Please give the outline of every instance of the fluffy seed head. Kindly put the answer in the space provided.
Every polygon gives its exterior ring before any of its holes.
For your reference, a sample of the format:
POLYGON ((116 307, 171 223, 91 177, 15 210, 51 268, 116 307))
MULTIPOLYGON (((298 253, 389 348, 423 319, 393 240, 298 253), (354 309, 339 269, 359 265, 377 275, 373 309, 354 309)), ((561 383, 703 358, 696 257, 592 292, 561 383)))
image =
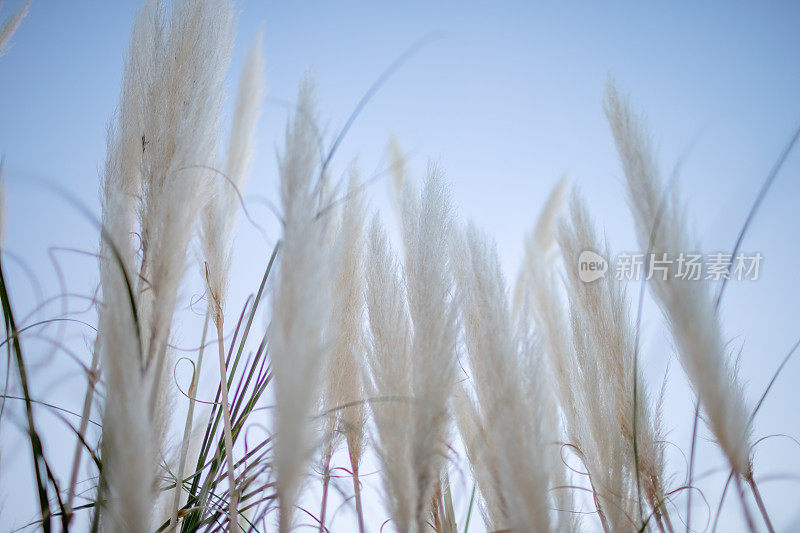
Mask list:
MULTIPOLYGON (((667 321, 683 367, 701 406, 707 423, 735 472, 748 478, 752 475, 750 455, 751 425, 741 383, 735 367, 728 360, 714 297, 707 282, 677 279, 677 265, 673 263, 667 277, 654 276, 649 285, 667 321)), ((629 199, 640 246, 657 257, 667 254, 670 258, 697 250, 696 243, 685 228, 686 213, 673 184, 669 193, 665 188, 652 152, 650 139, 642 123, 612 83, 608 85, 605 108, 625 175, 629 199)))

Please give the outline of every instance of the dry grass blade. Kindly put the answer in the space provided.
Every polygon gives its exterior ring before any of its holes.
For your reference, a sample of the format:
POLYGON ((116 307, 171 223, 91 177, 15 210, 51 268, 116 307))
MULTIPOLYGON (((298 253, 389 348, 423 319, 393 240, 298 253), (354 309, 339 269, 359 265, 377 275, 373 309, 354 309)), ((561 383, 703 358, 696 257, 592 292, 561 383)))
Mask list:
POLYGON ((25 408, 28 440, 30 444, 35 474, 35 480, 39 502, 41 520, 40 524, 45 532, 49 532, 51 528, 51 519, 52 511, 50 505, 48 494, 49 483, 52 482, 60 504, 65 528, 68 529, 69 512, 65 512, 63 504, 60 499, 59 490, 50 472, 45 458, 41 440, 36 425, 25 362, 17 328, 15 322, 1 261, 0 259, 0 301, 2 308, 7 339, 11 339, 11 348, 14 354, 17 371, 25 402, 25 408))

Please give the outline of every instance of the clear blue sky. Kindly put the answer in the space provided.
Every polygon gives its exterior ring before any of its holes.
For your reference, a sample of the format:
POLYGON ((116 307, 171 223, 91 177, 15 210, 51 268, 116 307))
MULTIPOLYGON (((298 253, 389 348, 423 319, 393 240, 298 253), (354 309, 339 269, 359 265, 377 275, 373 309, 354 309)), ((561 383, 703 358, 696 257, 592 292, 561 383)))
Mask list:
MULTIPOLYGON (((233 87, 244 53, 260 25, 264 24, 269 94, 259 128, 259 155, 247 192, 253 214, 274 238, 275 222, 258 198, 277 199, 275 154, 300 77, 311 68, 317 77, 322 114, 332 135, 340 128, 363 93, 388 65, 415 41, 434 32, 436 37, 393 76, 369 104, 346 139, 336 163, 340 170, 357 154, 365 175, 382 166, 386 139, 392 132, 412 155, 412 167, 420 176, 429 157, 441 163, 451 184, 453 200, 462 219, 472 218, 496 237, 510 277, 521 258, 523 236, 531 226, 547 192, 561 174, 569 170, 615 250, 636 250, 616 156, 600 103, 609 74, 647 116, 666 173, 681 161, 680 184, 705 252, 730 249, 760 184, 800 121, 800 4, 793 2, 604 2, 406 2, 402 4, 341 2, 265 2, 244 0, 230 79, 233 87)), ((9 209, 7 248, 26 260, 49 295, 58 290, 48 256, 50 245, 95 250, 97 230, 43 182, 64 186, 97 213, 98 175, 104 159, 105 129, 115 110, 129 28, 137 2, 36 0, 0 66, 0 151, 6 158, 9 209)), ((800 254, 796 231, 800 224, 800 153, 791 155, 745 241, 744 249, 765 255, 761 281, 731 285, 725 306, 726 328, 735 349, 742 348, 742 373, 748 383, 748 397, 753 405, 785 353, 800 334, 800 254)), ((800 480, 800 448, 783 438, 759 444, 755 468, 764 475, 789 474, 794 479, 762 483, 771 513, 783 528, 800 518, 795 494, 800 480)), ((756 424, 757 435, 784 433, 799 437, 800 361, 792 361, 778 381, 756 424)), ((260 275, 269 245, 253 227, 241 226, 231 301, 242 301, 260 275)), ((672 441, 688 451, 691 403, 678 362, 672 359, 665 417, 672 441)), ((656 389, 671 350, 653 304, 647 304, 644 356, 652 389, 656 389)), ((73 290, 90 294, 96 279, 93 259, 62 253, 73 290)), ((372 191, 373 205, 386 211, 386 181, 378 181, 372 191)), ((722 482, 717 475, 701 486, 714 506, 722 482)), ((700 446, 704 466, 722 464, 710 443, 700 446)), ((728 523, 740 523, 739 505, 732 499, 726 507, 728 523)), ((682 481, 683 458, 671 453, 677 486, 682 481)), ((2 16, 22 2, 7 1, 2 16)), ((14 456, 4 448, 3 468, 14 456)), ((8 498, 8 479, 2 480, 2 494, 8 498)), ((696 520, 706 516, 705 508, 697 507, 696 520)), ((21 269, 14 278, 25 284, 21 269)))

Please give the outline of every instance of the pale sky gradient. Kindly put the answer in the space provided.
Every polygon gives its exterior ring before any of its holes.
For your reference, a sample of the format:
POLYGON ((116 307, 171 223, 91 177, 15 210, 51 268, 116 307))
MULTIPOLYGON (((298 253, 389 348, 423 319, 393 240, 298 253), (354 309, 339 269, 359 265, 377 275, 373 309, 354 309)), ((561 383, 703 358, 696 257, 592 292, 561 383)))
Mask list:
MULTIPOLYGON (((320 105, 330 139, 373 81, 414 42, 432 33, 436 37, 388 80, 355 123, 334 163, 338 174, 357 156, 365 177, 385 167, 385 144, 392 133, 409 152, 414 173, 421 178, 429 158, 444 168, 459 217, 474 220, 496 237, 508 276, 513 277, 521 257, 523 236, 531 227, 548 191, 565 171, 570 173, 615 251, 636 251, 617 157, 601 105, 605 82, 611 75, 648 119, 666 175, 680 163, 679 183, 704 252, 730 250, 760 185, 800 121, 800 4, 793 2, 568 2, 407 2, 403 4, 340 2, 269 2, 246 0, 240 4, 241 16, 230 78, 233 89, 246 50, 263 23, 269 92, 259 127, 258 161, 246 192, 252 216, 265 228, 268 239, 251 226, 241 223, 231 297, 237 309, 261 276, 278 226, 261 199, 277 200, 276 153, 299 80, 311 68, 317 80, 320 105)), ((95 251, 98 231, 47 183, 68 189, 97 215, 99 174, 104 158, 105 131, 118 100, 123 57, 136 2, 36 0, 0 64, 0 150, 6 161, 8 209, 7 250, 21 257, 33 271, 47 297, 60 291, 47 252, 52 245, 95 251)), ((743 250, 764 254, 760 281, 730 284, 723 311, 732 352, 740 351, 749 404, 754 405, 781 360, 800 335, 800 246, 796 240, 800 219, 800 153, 791 154, 744 242, 743 250)), ((781 531, 799 530, 800 447, 785 438, 773 438, 757 446, 756 469, 769 510, 781 531)), ((785 434, 800 438, 800 360, 790 361, 756 420, 756 435, 785 434)), ((21 499, 16 486, 27 487, 28 449, 14 449, 15 436, 3 435, 0 528, 23 524, 34 514, 33 492, 21 499)), ((679 363, 672 356, 665 408, 670 440, 688 454, 692 403, 679 363)), ((643 359, 651 391, 656 392, 672 350, 656 308, 649 300, 645 310, 643 359)), ((52 367, 43 367, 36 389, 73 406, 80 404, 77 366, 57 355, 52 367)), ((91 294, 97 280, 94 259, 56 250, 72 292, 91 294)), ((16 304, 30 311, 35 297, 22 269, 9 263, 11 281, 19 286, 16 304)), ((728 498, 719 531, 740 531, 741 511, 738 501, 728 498)), ((700 442, 698 473, 722 465, 712 443, 700 442)), ((720 473, 699 483, 711 505, 716 506, 724 477, 720 473)), ((372 205, 390 219, 384 178, 371 187, 372 205)), ((684 458, 671 446, 669 455, 675 488, 683 483, 684 458)), ((82 358, 91 344, 90 330, 68 330, 82 358)), ((184 345, 196 345, 196 319, 185 319, 179 333, 184 345)), ((697 497, 693 521, 700 529, 708 513, 697 497)), ((0 17, 23 3, 8 0, 0 17)), ((71 454, 73 443, 67 435, 64 456, 71 454)), ((72 310, 86 303, 73 300, 72 310)))

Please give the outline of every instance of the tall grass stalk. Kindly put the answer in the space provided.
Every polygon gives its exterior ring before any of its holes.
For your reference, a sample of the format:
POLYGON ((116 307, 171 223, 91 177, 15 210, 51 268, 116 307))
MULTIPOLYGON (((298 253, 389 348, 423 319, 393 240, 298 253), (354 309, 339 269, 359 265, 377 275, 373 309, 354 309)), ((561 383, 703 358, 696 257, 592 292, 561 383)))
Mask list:
POLYGON ((413 334, 411 347, 413 355, 411 373, 414 404, 411 432, 411 455, 415 470, 416 502, 414 513, 417 531, 423 530, 431 496, 436 482, 439 478, 448 445, 450 417, 447 406, 455 384, 455 351, 457 307, 454 302, 452 273, 447 254, 442 253, 452 242, 452 221, 447 192, 443 183, 441 172, 435 165, 429 164, 423 190, 418 193, 411 180, 405 180, 402 196, 401 229, 405 255, 404 271, 407 288, 407 299, 413 334))
POLYGON ((367 352, 364 385, 375 426, 374 446, 380 462, 385 504, 396 531, 413 531, 415 526, 415 506, 418 499, 414 477, 411 436, 413 402, 412 379, 411 325, 405 300, 405 289, 397 259, 392 251, 386 234, 376 214, 369 225, 366 256, 367 302, 371 341, 367 352))
POLYGON ((573 407, 571 401, 560 404, 568 390, 564 387, 564 376, 569 359, 569 339, 564 333, 566 327, 561 295, 558 289, 561 278, 559 274, 560 258, 556 245, 557 224, 562 218, 570 179, 565 173, 551 190, 540 212, 533 229, 525 240, 525 255, 514 286, 513 316, 516 322, 524 321, 533 322, 537 339, 545 358, 538 360, 530 358, 524 368, 530 381, 537 379, 545 383, 548 392, 541 395, 544 433, 559 437, 548 446, 549 463, 561 466, 552 470, 554 503, 558 511, 558 530, 578 532, 580 524, 580 515, 574 511, 576 502, 573 493, 573 484, 569 471, 564 464, 564 444, 570 441, 565 433, 568 429, 573 407), (540 378, 543 372, 546 378, 540 378))
POLYGON ((237 513, 237 504, 238 496, 236 482, 235 467, 233 453, 233 438, 231 424, 231 414, 228 396, 227 375, 225 357, 225 351, 223 339, 222 319, 216 320, 217 341, 218 346, 222 410, 225 452, 230 496, 228 504, 229 520, 228 527, 230 533, 234 532, 238 526, 237 513))
POLYGON ((214 165, 225 77, 232 43, 234 17, 229 0, 183 0, 172 5, 167 28, 156 18, 156 31, 164 31, 164 40, 156 44, 156 76, 148 94, 151 99, 140 147, 144 161, 140 212, 142 257, 139 272, 140 279, 139 306, 142 317, 145 363, 151 376, 150 409, 156 419, 159 440, 163 441, 168 423, 169 403, 169 356, 167 345, 179 285, 185 271, 188 245, 212 177, 207 169, 214 165))
POLYGON ((222 388, 222 401, 225 445, 231 500, 229 504, 229 531, 233 532, 237 526, 237 495, 229 401, 226 379, 225 354, 223 339, 224 307, 231 261, 232 235, 241 196, 240 192, 249 174, 253 159, 255 126, 259 115, 263 93, 262 73, 263 63, 261 55, 262 36, 259 32, 250 50, 241 78, 232 122, 224 180, 218 180, 212 198, 207 204, 201 224, 201 242, 206 269, 205 276, 212 317, 217 333, 220 381, 222 388))
POLYGON ((95 342, 90 369, 87 374, 87 388, 84 399, 81 416, 81 420, 72 461, 72 468, 69 480, 67 499, 66 507, 71 514, 72 511, 74 498, 85 445, 85 437, 89 422, 99 369, 99 350, 95 342))
MULTIPOLYGON (((596 447, 611 446, 619 449, 620 456, 614 460, 625 468, 626 484, 636 488, 638 504, 637 521, 644 524, 650 517, 642 509, 642 494, 660 526, 665 512, 665 481, 664 438, 658 410, 653 414, 640 370, 636 363, 635 334, 629 312, 629 304, 623 285, 612 275, 588 283, 580 279, 578 268, 567 268, 567 283, 574 334, 578 340, 575 344, 578 363, 582 373, 573 377, 573 382, 578 388, 593 387, 583 380, 594 380, 607 393, 598 395, 603 410, 596 413, 602 418, 592 421, 597 431, 590 434, 596 447), (608 420, 614 420, 614 431, 608 429, 608 420)), ((595 251, 606 257, 610 256, 608 246, 599 240, 583 201, 576 191, 571 202, 570 219, 562 225, 558 238, 561 252, 567 265, 579 265, 579 255, 585 250, 595 251)), ((600 390, 588 390, 586 401, 600 390)), ((598 475, 594 475, 594 482, 603 479, 598 475)))
POLYGON ((559 465, 550 463, 543 431, 542 395, 547 393, 543 372, 534 373, 532 381, 524 381, 523 362, 537 357, 527 322, 521 321, 515 331, 499 258, 493 244, 471 224, 457 240, 453 260, 457 275, 465 336, 476 400, 471 410, 478 432, 467 445, 473 449, 470 459, 488 468, 488 475, 482 476, 482 492, 491 495, 491 529, 530 530, 544 532, 552 529, 550 494, 552 470, 559 465))
POLYGON ((179 508, 184 487, 183 486, 186 464, 192 432, 198 382, 201 374, 203 358, 208 327, 211 312, 209 308, 206 313, 201 338, 201 342, 196 365, 193 364, 192 378, 188 393, 189 397, 189 406, 186 417, 178 462, 176 481, 173 500, 172 518, 170 524, 171 529, 177 528, 179 508))
POLYGON ((270 331, 275 393, 275 451, 273 468, 277 487, 279 510, 279 530, 286 533, 292 526, 294 509, 309 459, 314 449, 315 440, 311 418, 321 392, 321 381, 327 365, 328 354, 323 335, 330 312, 330 259, 325 243, 328 233, 329 217, 317 215, 321 207, 330 203, 325 195, 327 175, 321 172, 316 160, 317 134, 314 88, 309 79, 301 87, 296 110, 286 131, 286 144, 280 164, 281 196, 283 211, 283 236, 279 270, 273 295, 270 331))
POLYGON ((101 284, 104 298, 100 311, 99 343, 108 391, 104 419, 104 463, 111 466, 102 470, 110 495, 105 522, 134 531, 148 531, 152 517, 156 474, 169 421, 168 341, 178 287, 184 271, 188 244, 199 211, 210 158, 214 152, 223 84, 232 38, 233 15, 229 1, 208 1, 182 0, 173 4, 167 22, 161 2, 150 0, 137 12, 130 43, 117 122, 110 132, 104 182, 102 222, 106 236, 101 247, 101 284), (141 261, 136 260, 130 235, 141 235, 141 261), (138 206, 138 226, 133 215, 138 206), (133 285, 134 273, 138 273, 138 282, 133 285))
MULTIPOLYGON (((740 380, 735 369, 727 359, 714 297, 707 283, 681 282, 672 270, 669 277, 653 276, 650 286, 667 320, 684 368, 706 416, 707 422, 729 462, 739 476, 749 479, 752 475, 750 434, 752 430, 740 380)), ((618 149, 625 174, 631 208, 636 224, 637 235, 641 246, 659 257, 664 253, 676 256, 681 251, 698 249, 685 227, 685 210, 675 187, 670 191, 665 190, 650 145, 650 141, 642 122, 612 84, 608 86, 606 101, 606 111, 618 149)))
POLYGON ((334 268, 332 293, 333 301, 330 328, 331 360, 328 366, 323 401, 324 412, 330 414, 324 419, 323 452, 323 501, 319 526, 323 528, 325 523, 327 484, 330 479, 330 459, 341 438, 345 439, 348 451, 359 531, 364 531, 360 485, 358 471, 364 448, 364 429, 366 413, 363 401, 363 389, 360 370, 365 351, 364 314, 364 249, 365 203, 360 179, 354 167, 350 174, 348 189, 342 205, 341 221, 335 238, 333 256, 334 268))
MULTIPOLYGON (((735 474, 747 481, 752 479, 751 440, 752 428, 737 368, 728 361, 714 295, 706 281, 687 282, 679 279, 674 264, 666 277, 653 276, 650 287, 667 321, 678 352, 680 361, 694 390, 706 421, 735 474)), ((641 120, 613 85, 609 83, 605 105, 606 113, 615 139, 626 179, 630 204, 640 245, 655 257, 677 257, 679 252, 698 249, 685 227, 685 211, 675 186, 665 191, 650 144, 650 140, 641 120)), ((748 506, 742 500, 745 513, 748 506)))

